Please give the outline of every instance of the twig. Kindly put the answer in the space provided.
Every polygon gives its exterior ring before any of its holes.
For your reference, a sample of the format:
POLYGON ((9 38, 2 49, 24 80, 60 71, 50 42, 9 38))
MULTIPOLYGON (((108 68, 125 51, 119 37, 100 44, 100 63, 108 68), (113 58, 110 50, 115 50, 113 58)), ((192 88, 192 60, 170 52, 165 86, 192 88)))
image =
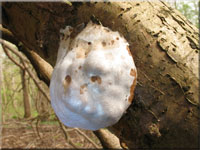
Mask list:
POLYGON ((16 136, 12 135, 7 135, 9 136, 2 136, 3 139, 7 138, 11 138, 12 137, 16 139, 16 136))
POLYGON ((41 141, 42 139, 42 138, 39 131, 39 127, 40 117, 38 115, 36 123, 36 128, 37 134, 39 137, 41 141))
POLYGON ((11 43, 15 44, 19 50, 20 51, 22 51, 31 63, 33 66, 40 80, 42 80, 48 85, 49 85, 51 76, 53 69, 53 67, 39 56, 37 53, 29 49, 17 39, 15 37, 9 30, 2 27, 2 29, 0 24, 0 26, 0 30, 2 34, 3 39, 10 42, 11 43))
MULTIPOLYGON (((20 85, 19 83, 16 88, 16 89, 14 89, 12 94, 8 94, 8 96, 13 100, 7 101, 6 104, 5 102, 3 106, 5 106, 1 108, 3 109, 2 112, 6 112, 5 111, 10 103, 12 102, 13 105, 14 99, 12 99, 16 93, 16 92, 20 85)), ((20 113, 16 110, 15 106, 14 108, 16 113, 18 114, 20 113)))
MULTIPOLYGON (((7 49, 14 53, 15 55, 19 57, 22 63, 22 65, 17 62, 18 61, 13 62, 22 69, 25 69, 29 75, 31 77, 38 88, 44 96, 48 102, 50 102, 50 98, 49 97, 40 85, 39 81, 37 81, 37 80, 33 74, 27 66, 26 62, 27 63, 28 62, 21 53, 20 53, 16 50, 8 43, 5 40, 1 39, 0 38, 0 42, 3 46, 6 51, 7 49)), ((69 137, 70 136, 66 133, 70 130, 65 130, 62 124, 59 120, 57 117, 57 119, 60 125, 61 130, 62 130, 65 137, 66 141, 70 144, 75 148, 80 148, 76 146, 69 137)), ((101 148, 96 144, 86 135, 79 130, 75 130, 83 136, 97 148, 101 148)), ((13 60, 15 59, 11 59, 13 58, 11 57, 10 56, 11 60, 13 60)), ((41 138, 39 134, 37 135, 41 138)), ((34 121, 36 118, 33 119, 33 120, 34 121)), ((38 129, 37 132, 38 134, 38 129)))
MULTIPOLYGON (((2 44, 4 49, 10 57, 11 60, 18 66, 22 69, 25 69, 28 73, 30 77, 31 77, 38 88, 50 104, 50 99, 49 97, 40 85, 39 83, 32 73, 29 69, 26 64, 26 61, 20 53, 13 48, 12 47, 11 45, 4 40, 2 39, 0 39, 0 43, 2 44), (16 61, 8 54, 7 49, 14 53, 15 55, 19 57, 22 63, 22 65, 20 64, 16 61)), ((60 125, 62 131, 63 131, 65 138, 69 144, 70 144, 75 148, 80 148, 78 147, 72 142, 64 128, 62 124, 59 120, 57 117, 57 119, 60 125)), ((36 127, 36 131, 37 135, 41 138, 40 133, 39 135, 38 124, 38 117, 34 118, 33 118, 32 122, 33 121, 36 119, 37 119, 36 127)), ((30 146, 29 144, 28 146, 30 146)))
POLYGON ((42 93, 46 99, 50 102, 50 98, 49 97, 40 85, 39 81, 37 81, 37 80, 34 76, 33 74, 28 68, 26 64, 22 55, 23 54, 21 54, 11 47, 11 45, 4 40, 2 39, 0 39, 0 42, 6 50, 6 48, 11 51, 17 56, 20 58, 24 68, 28 73, 30 77, 31 77, 38 88, 42 93))
POLYGON ((22 135, 24 136, 31 136, 29 135, 34 136, 31 134, 36 134, 33 132, 27 132, 22 135))
POLYGON ((38 140, 36 137, 36 139, 29 143, 25 148, 30 148, 35 145, 33 144, 38 140))
POLYGON ((196 103, 194 101, 193 103, 191 99, 190 101, 190 99, 186 97, 185 99, 191 104, 198 107, 200 106, 196 103))
POLYGON ((87 136, 87 135, 77 128, 75 128, 76 131, 84 137, 92 144, 93 144, 94 147, 99 149, 100 148, 95 142, 91 140, 92 139, 87 136))
POLYGON ((73 147, 79 149, 77 148, 81 149, 75 145, 70 138, 68 134, 65 130, 65 126, 64 128, 63 125, 59 120, 57 117, 56 115, 56 117, 59 123, 60 127, 63 132, 64 135, 67 142, 68 143, 72 145, 73 147))
POLYGON ((12 57, 8 52, 4 45, 2 45, 3 49, 5 53, 12 62, 23 70, 24 70, 24 66, 23 66, 20 64, 14 59, 12 57))
POLYGON ((5 33, 10 36, 13 36, 13 34, 7 29, 3 27, 2 26, 0 23, 0 31, 5 33))
POLYGON ((120 149, 120 150, 123 148, 120 146, 120 142, 118 138, 113 134, 107 130, 105 129, 100 129, 93 132, 96 136, 97 136, 100 141, 103 148, 106 149, 120 149))
POLYGON ((153 115, 157 122, 161 121, 159 119, 152 110, 148 109, 146 109, 149 113, 153 115))

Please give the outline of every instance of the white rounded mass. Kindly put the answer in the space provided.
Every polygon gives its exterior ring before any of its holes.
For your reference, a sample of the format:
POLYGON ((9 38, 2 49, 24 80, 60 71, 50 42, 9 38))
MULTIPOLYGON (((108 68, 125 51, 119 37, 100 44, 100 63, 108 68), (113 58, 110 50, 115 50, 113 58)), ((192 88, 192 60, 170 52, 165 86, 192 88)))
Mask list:
POLYGON ((57 61, 51 79, 50 88, 51 104, 56 114, 63 124, 69 127, 76 127, 84 129, 95 130, 113 125, 118 121, 129 106, 133 98, 134 90, 136 83, 137 73, 133 58, 130 51, 128 42, 117 32, 112 32, 109 28, 89 22, 83 30, 74 37, 72 36, 74 29, 69 26, 61 30, 61 34, 62 34, 59 46, 57 61))

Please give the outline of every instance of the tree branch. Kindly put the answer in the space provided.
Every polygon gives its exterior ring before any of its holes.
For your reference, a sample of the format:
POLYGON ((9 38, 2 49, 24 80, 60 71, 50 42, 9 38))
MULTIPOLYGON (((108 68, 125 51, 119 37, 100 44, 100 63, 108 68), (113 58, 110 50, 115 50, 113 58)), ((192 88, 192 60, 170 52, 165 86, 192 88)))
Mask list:
POLYGON ((97 144, 90 139, 87 135, 77 128, 75 128, 76 131, 84 137, 92 144, 93 144, 94 147, 98 149, 100 148, 97 144))
POLYGON ((34 67, 36 72, 39 79, 43 81, 48 85, 50 84, 50 80, 52 71, 53 70, 52 66, 43 59, 35 52, 26 48, 24 44, 23 44, 15 38, 13 34, 7 29, 2 27, 2 25, 0 25, 0 30, 2 33, 2 37, 3 39, 12 43, 16 45, 19 51, 23 52, 30 61, 33 66, 34 67))
MULTIPOLYGON (((0 39, 0 44, 1 42, 4 48, 6 52, 7 51, 6 48, 7 48, 19 57, 22 61, 23 66, 22 64, 21 66, 22 68, 27 70, 28 73, 33 80, 36 85, 38 88, 49 102, 50 102, 50 98, 49 97, 40 85, 39 81, 37 81, 37 80, 28 68, 27 69, 25 62, 24 64, 24 59, 22 55, 17 51, 13 49, 9 43, 2 39, 0 39)), ((106 134, 104 130, 103 134, 101 131, 94 131, 95 135, 97 136, 101 143, 104 148, 116 148, 116 146, 119 148, 119 143, 116 145, 117 141, 118 143, 118 138, 110 138, 110 139, 107 137, 108 133, 106 134), (112 142, 113 143, 114 140, 116 142, 114 142, 115 144, 113 146, 112 142)), ((42 58, 34 52, 32 50, 32 55, 35 59, 40 60, 38 64, 36 65, 39 65, 39 68, 44 68, 42 69, 43 71, 47 68, 47 62, 44 62, 41 60, 42 58)), ((51 74, 53 70, 51 66, 51 68, 49 67, 50 68, 46 70, 49 70, 47 71, 43 74, 46 74, 47 78, 49 81, 47 81, 49 84, 50 78, 51 74)), ((99 148, 99 146, 94 143, 94 142, 84 136, 80 130, 77 130, 78 133, 82 135, 97 148, 99 148)), ((69 141, 70 144, 75 146, 72 141, 69 141)), ((64 133, 64 134, 67 141, 67 133, 64 133)), ((10 59, 13 60, 18 64, 13 58, 10 59)), ((60 125, 61 123, 58 119, 59 123, 60 125)), ((63 132, 65 132, 62 128, 61 128, 63 132)), ((60 127, 62 127, 61 125, 60 127)))
POLYGON ((114 135, 105 129, 100 129, 96 131, 94 131, 94 134, 98 137, 101 142, 102 146, 106 149, 122 149, 122 147, 120 145, 119 139, 114 135))
POLYGON ((27 71, 30 77, 31 77, 38 88, 42 93, 49 102, 50 100, 50 98, 49 97, 40 85, 39 81, 37 81, 37 80, 33 74, 29 69, 26 64, 23 56, 16 50, 8 43, 4 40, 2 39, 0 39, 0 43, 2 44, 4 48, 9 50, 13 52, 15 55, 19 57, 25 70, 27 71))
MULTIPOLYGON (((50 98, 49 97, 40 85, 39 81, 37 81, 37 80, 33 74, 27 66, 25 58, 16 50, 11 46, 11 44, 6 41, 2 39, 0 39, 0 43, 1 43, 4 50, 6 54, 9 58, 12 61, 18 66, 22 69, 27 71, 29 75, 33 80, 36 85, 43 95, 44 95, 48 102, 50 102, 50 98), (15 54, 15 55, 19 57, 22 63, 22 65, 17 62, 14 58, 11 57, 8 51, 9 50, 15 54)), ((58 122, 59 122, 60 127, 64 134, 66 141, 70 144, 75 148, 78 148, 71 140, 68 135, 59 119, 56 117, 58 122)), ((36 117, 37 119, 36 127, 37 129, 37 133, 40 138, 41 138, 40 134, 39 133, 38 127, 39 119, 40 118, 36 117)), ((96 145, 93 141, 89 140, 89 142, 90 142, 97 148, 99 148, 98 145, 96 145)), ((79 134, 83 135, 81 131, 77 130, 79 131, 79 134)), ((40 57, 35 54, 33 54, 37 57, 40 57)), ((84 137, 88 140, 88 136, 87 139, 84 135, 84 137)))
POLYGON ((23 70, 25 69, 24 66, 19 63, 14 59, 12 57, 7 50, 3 44, 2 46, 4 51, 7 56, 12 62, 23 70))

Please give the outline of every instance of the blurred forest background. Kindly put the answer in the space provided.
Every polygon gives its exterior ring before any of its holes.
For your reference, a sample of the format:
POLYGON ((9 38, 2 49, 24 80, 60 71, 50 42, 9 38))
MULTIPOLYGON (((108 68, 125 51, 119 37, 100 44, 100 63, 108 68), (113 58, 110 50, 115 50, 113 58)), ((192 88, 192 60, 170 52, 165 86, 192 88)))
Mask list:
MULTIPOLYGON (((0 47, 0 77, 1 99, 1 141, 1 148, 18 148, 16 147, 24 148, 102 148, 100 142, 93 132, 77 129, 73 129, 65 127, 58 121, 51 107, 50 103, 49 94, 49 90, 47 86, 43 82, 38 79, 37 75, 32 66, 26 57, 21 53, 17 49, 14 45, 11 46, 15 49, 14 53, 0 47)), ((199 0, 164 0, 168 3, 174 8, 178 9, 191 23, 195 25, 199 28, 198 16, 199 10, 199 0)))

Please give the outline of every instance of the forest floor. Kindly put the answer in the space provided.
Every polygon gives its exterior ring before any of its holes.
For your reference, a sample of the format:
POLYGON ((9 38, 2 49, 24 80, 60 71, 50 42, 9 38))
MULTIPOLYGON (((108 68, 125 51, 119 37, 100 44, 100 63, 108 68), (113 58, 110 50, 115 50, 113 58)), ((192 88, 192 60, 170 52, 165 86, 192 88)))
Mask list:
MULTIPOLYGON (((92 143, 75 129, 69 128, 67 128, 67 132, 68 136, 75 146, 75 147, 66 140, 62 130, 61 129, 57 121, 51 122, 40 122, 37 127, 35 121, 34 123, 26 120, 22 120, 12 119, 13 120, 8 120, 1 125, 2 129, 1 136, 1 148, 76 148, 97 148, 92 143)), ((101 145, 99 141, 95 135, 90 131, 82 130, 78 130, 81 131, 87 136, 97 145, 101 148, 101 145)))

